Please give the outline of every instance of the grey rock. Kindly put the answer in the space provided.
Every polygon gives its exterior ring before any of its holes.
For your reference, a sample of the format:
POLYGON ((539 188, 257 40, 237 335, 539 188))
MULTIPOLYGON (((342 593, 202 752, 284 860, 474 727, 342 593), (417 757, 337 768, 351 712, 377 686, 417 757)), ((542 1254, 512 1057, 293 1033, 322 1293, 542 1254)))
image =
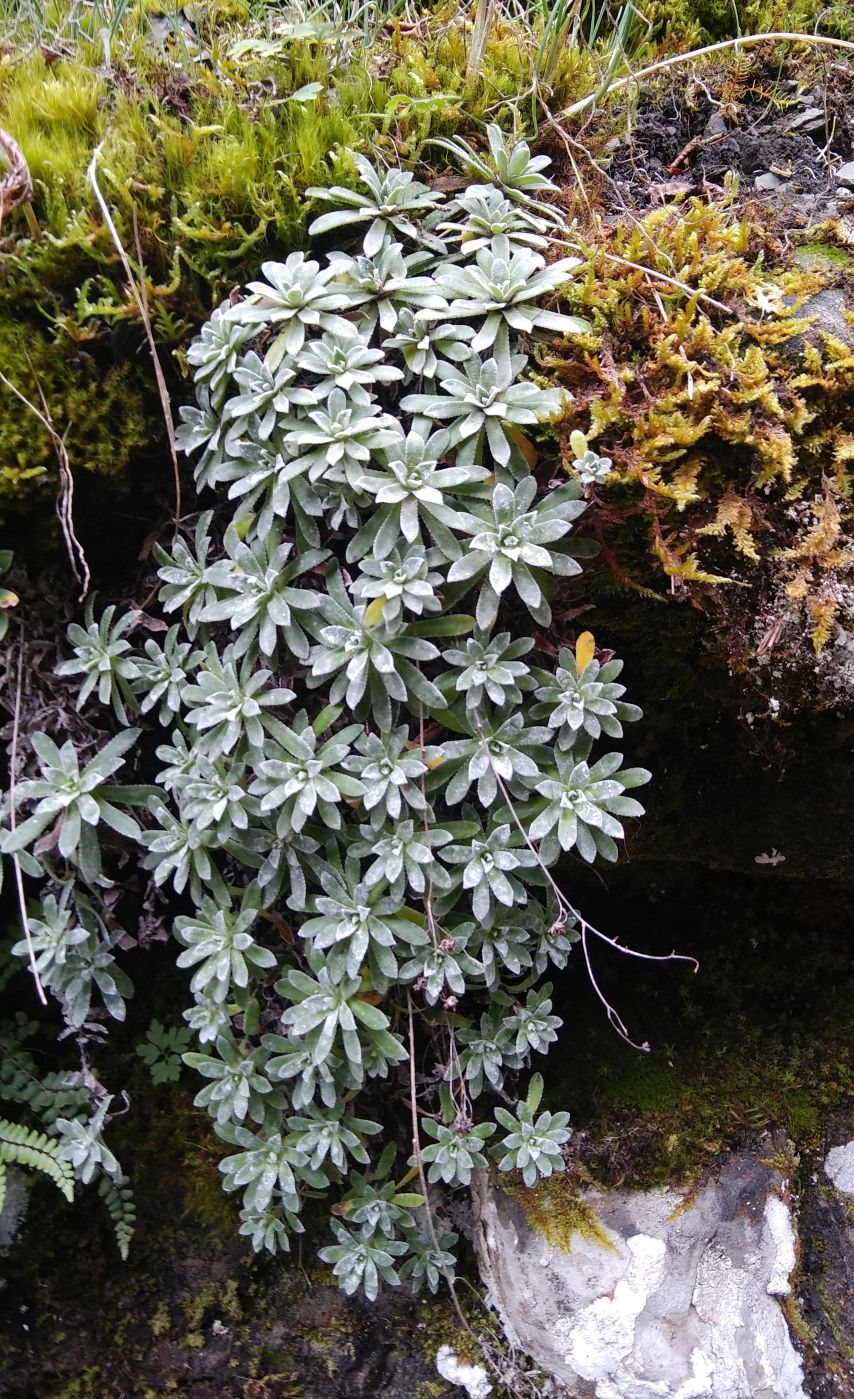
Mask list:
POLYGON ((824 331, 854 346, 854 331, 845 316, 846 304, 843 292, 837 289, 827 288, 810 297, 798 311, 799 317, 809 317, 813 320, 812 330, 824 331))
POLYGON ((767 171, 756 177, 754 181, 755 189, 763 191, 768 191, 778 188, 782 183, 781 178, 769 171, 767 171))
POLYGON ((797 130, 809 133, 822 130, 826 127, 826 115, 823 109, 816 107, 809 107, 788 123, 788 128, 793 131, 797 130))
POLYGON ((806 1399, 801 1358, 792 1343, 779 1298, 787 1296, 796 1260, 796 1238, 782 1178, 756 1155, 733 1154, 718 1176, 693 1193, 671 1187, 642 1192, 586 1190, 580 1199, 597 1216, 606 1242, 576 1234, 569 1253, 550 1245, 529 1224, 522 1208, 481 1175, 476 1185, 477 1244, 482 1274, 509 1338, 573 1393, 603 1399, 806 1399))
POLYGON ((844 164, 836 171, 835 176, 837 182, 848 185, 854 185, 854 161, 849 161, 844 164))
POLYGON ((7 1254, 18 1236, 25 1221, 29 1198, 29 1182, 24 1172, 12 1168, 7 1170, 6 1191, 4 1204, 0 1216, 0 1259, 7 1254))
POLYGON ((812 323, 804 333, 795 335, 785 342, 786 347, 795 352, 801 352, 806 341, 821 345, 821 333, 827 333, 854 348, 854 328, 848 321, 845 314, 847 307, 844 294, 840 289, 825 288, 807 299, 794 313, 797 319, 809 319, 812 323))

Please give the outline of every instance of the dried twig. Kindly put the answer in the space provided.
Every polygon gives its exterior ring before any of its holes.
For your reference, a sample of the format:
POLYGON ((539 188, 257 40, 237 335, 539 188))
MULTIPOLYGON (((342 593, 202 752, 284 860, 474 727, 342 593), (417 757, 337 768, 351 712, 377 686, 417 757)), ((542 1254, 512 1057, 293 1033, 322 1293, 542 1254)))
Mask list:
MULTIPOLYGON (((13 833, 16 828, 16 817, 15 796, 23 671, 24 643, 22 637, 19 643, 10 766, 9 792, 10 806, 10 828, 13 833)), ((21 922, 27 947, 30 966, 39 999, 44 1006, 48 1004, 46 995, 38 972, 29 924, 20 858, 17 852, 13 852, 11 856, 15 873, 18 900, 21 922)))
POLYGON ((166 429, 174 476, 175 496, 175 509, 174 532, 179 532, 182 510, 180 473, 176 449, 174 423, 167 386, 158 354, 149 311, 148 300, 135 205, 133 216, 140 281, 136 280, 127 254, 109 209, 97 182, 97 165, 102 147, 102 142, 95 148, 88 170, 88 177, 103 217, 119 255, 129 285, 135 299, 144 328, 151 356, 166 429))
POLYGON ((708 136, 698 135, 691 138, 682 148, 666 168, 669 174, 680 174, 695 151, 731 138, 733 133, 728 130, 708 136))
POLYGON ((81 590, 80 597, 81 602, 88 592, 91 579, 90 572, 83 548, 74 530, 73 511, 74 482, 64 438, 56 429, 38 378, 36 382, 42 405, 42 411, 0 371, 0 381, 37 419, 49 434, 56 453, 60 477, 60 491, 56 507, 62 533, 72 570, 81 590))

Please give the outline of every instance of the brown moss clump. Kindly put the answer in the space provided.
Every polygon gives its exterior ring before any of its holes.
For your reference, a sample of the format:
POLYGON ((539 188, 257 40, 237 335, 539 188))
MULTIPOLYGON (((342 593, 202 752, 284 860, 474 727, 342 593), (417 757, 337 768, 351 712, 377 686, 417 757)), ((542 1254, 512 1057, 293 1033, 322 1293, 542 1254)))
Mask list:
MULTIPOLYGON (((831 243, 835 256, 824 256, 813 241, 805 259, 785 249, 760 221, 737 216, 730 200, 709 204, 693 198, 616 226, 597 216, 586 238, 586 269, 571 298, 593 324, 594 333, 568 353, 552 347, 539 360, 544 375, 570 389, 575 401, 564 425, 564 462, 571 471, 570 431, 581 428, 596 450, 614 459, 614 472, 589 513, 613 581, 657 595, 682 596, 717 614, 729 666, 745 670, 775 648, 797 669, 812 668, 839 624, 854 616, 854 539, 852 533, 854 342, 844 296, 854 285, 845 249, 831 243), (645 534, 648 552, 645 566, 640 547, 645 534)), ((842 231, 823 229, 825 244, 842 231)), ((825 702, 840 702, 837 690, 825 702)))

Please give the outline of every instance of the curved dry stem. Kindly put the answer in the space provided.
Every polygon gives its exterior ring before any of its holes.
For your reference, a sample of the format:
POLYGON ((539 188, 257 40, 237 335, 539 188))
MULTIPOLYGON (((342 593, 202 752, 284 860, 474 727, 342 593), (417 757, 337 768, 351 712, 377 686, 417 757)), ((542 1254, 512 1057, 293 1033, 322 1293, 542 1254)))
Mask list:
POLYGON ((664 58, 615 80, 565 109, 560 115, 565 118, 577 115, 593 107, 598 102, 631 85, 675 66, 691 62, 699 58, 733 49, 740 49, 768 42, 793 42, 854 52, 854 42, 827 36, 784 31, 775 31, 752 35, 746 35, 704 46, 685 53, 664 58))
POLYGON ((0 371, 0 381, 37 419, 49 434, 56 453, 60 478, 60 491, 56 505, 57 512, 66 549, 73 573, 81 589, 79 601, 84 599, 89 590, 90 573, 84 551, 74 529, 73 510, 74 482, 64 438, 56 430, 40 382, 35 378, 43 410, 39 409, 0 371))
POLYGON ((495 765, 484 732, 479 712, 475 711, 475 718, 487 759, 513 819, 527 847, 534 857, 556 899, 559 911, 555 926, 564 927, 569 919, 579 927, 581 944, 591 985, 605 1009, 608 1021, 621 1037, 632 1047, 643 1052, 649 1052, 649 1043, 638 1044, 631 1039, 620 1015, 603 994, 594 974, 587 945, 587 935, 591 934, 607 943, 618 952, 641 960, 666 962, 681 961, 691 964, 695 973, 699 970, 699 963, 695 957, 674 951, 668 954, 649 954, 625 946, 594 927, 568 900, 545 864, 520 819, 511 795, 495 765))
MULTIPOLYGON (((408 1039, 409 1061, 410 1096, 413 1153, 424 1202, 425 1212, 431 1243, 438 1257, 441 1251, 435 1225, 421 1149, 416 1092, 415 1048, 413 1010, 411 993, 407 991, 408 1039)), ((475 1342, 479 1341, 462 1311, 456 1292, 453 1276, 443 1268, 442 1270, 458 1320, 475 1342)))

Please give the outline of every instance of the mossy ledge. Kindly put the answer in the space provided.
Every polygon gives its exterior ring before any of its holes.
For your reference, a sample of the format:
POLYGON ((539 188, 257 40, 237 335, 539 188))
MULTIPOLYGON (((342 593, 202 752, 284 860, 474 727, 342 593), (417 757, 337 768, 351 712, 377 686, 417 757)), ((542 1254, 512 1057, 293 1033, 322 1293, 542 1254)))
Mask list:
POLYGON ((531 1188, 527 1187, 517 1175, 500 1180, 501 1190, 519 1203, 532 1227, 550 1244, 564 1252, 571 1252, 574 1238, 580 1237, 605 1249, 613 1250, 615 1246, 599 1219, 594 1208, 582 1195, 589 1178, 583 1170, 569 1168, 566 1172, 552 1175, 531 1188))

